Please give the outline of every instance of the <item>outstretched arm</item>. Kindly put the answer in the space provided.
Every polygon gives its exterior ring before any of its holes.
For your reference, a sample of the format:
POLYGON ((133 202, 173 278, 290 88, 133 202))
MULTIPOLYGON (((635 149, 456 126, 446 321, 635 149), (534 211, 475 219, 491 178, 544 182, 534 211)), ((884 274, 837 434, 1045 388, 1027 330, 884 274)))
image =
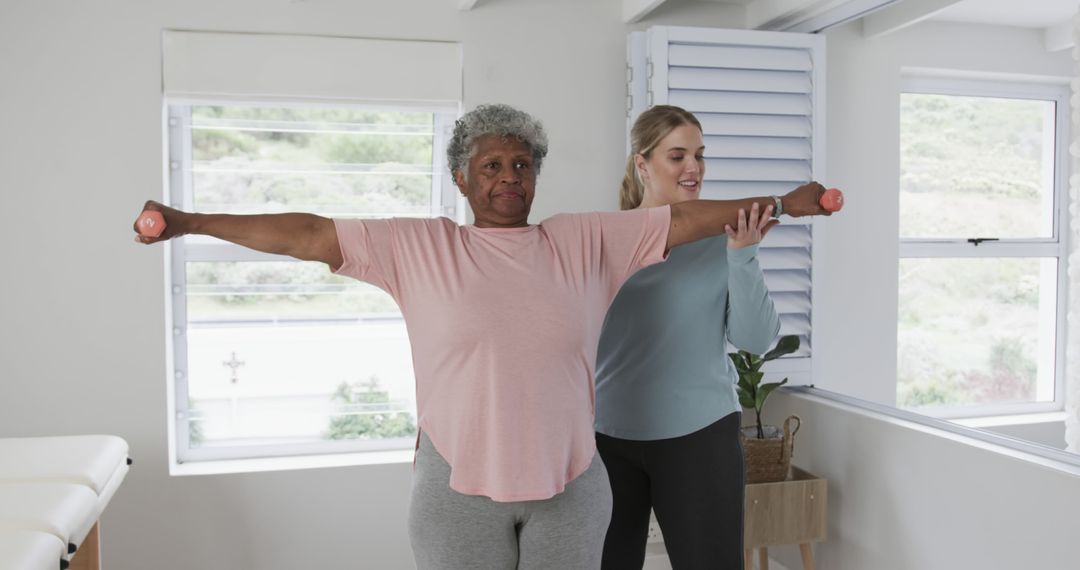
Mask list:
MULTIPOLYGON (((724 233, 727 226, 736 227, 740 211, 748 212, 755 203, 766 216, 771 215, 774 202, 770 196, 736 200, 694 200, 672 204, 671 209, 672 220, 667 243, 668 248, 724 233)), ((788 193, 781 198, 785 214, 795 217, 810 215, 831 215, 819 202, 825 188, 817 182, 811 182, 788 193)), ((771 228, 777 222, 773 222, 767 227, 771 228)))
POLYGON ((187 234, 208 235, 262 252, 285 255, 308 261, 322 261, 334 269, 341 267, 343 260, 333 220, 312 214, 296 213, 253 215, 208 214, 190 213, 168 207, 155 201, 148 201, 143 209, 161 212, 167 226, 159 237, 136 235, 136 241, 147 245, 187 234))

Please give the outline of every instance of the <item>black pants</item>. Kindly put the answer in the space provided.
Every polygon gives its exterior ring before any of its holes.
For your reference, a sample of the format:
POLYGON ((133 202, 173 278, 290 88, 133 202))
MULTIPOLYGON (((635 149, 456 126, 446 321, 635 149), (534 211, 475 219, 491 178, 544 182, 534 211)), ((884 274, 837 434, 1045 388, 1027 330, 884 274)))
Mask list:
POLYGON ((604 547, 602 569, 607 570, 640 570, 644 564, 650 509, 655 510, 673 570, 710 569, 743 570, 743 552, 744 465, 739 429, 741 413, 735 412, 696 432, 681 437, 651 441, 624 440, 597 433, 597 447, 607 468, 613 492, 613 511, 604 547))

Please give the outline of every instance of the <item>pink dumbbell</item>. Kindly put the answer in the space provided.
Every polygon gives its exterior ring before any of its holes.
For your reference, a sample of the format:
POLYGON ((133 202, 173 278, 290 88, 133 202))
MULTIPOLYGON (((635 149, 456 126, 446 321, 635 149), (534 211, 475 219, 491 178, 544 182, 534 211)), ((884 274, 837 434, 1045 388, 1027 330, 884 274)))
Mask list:
POLYGON ((152 210, 144 210, 136 220, 136 227, 139 234, 146 237, 158 237, 162 234, 166 227, 166 223, 161 212, 152 210))
POLYGON ((839 189, 831 188, 824 192, 820 199, 820 205, 826 210, 830 212, 836 212, 842 209, 844 202, 843 194, 839 189))

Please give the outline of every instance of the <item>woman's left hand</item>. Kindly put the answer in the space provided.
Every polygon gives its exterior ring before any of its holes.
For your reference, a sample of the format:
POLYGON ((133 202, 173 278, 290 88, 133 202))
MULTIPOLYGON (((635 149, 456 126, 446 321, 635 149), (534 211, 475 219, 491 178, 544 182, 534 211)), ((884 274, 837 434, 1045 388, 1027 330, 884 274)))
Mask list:
POLYGON ((754 203, 748 213, 743 209, 739 208, 737 228, 733 228, 730 224, 725 225, 725 231, 728 237, 727 247, 731 249, 738 249, 759 243, 766 233, 780 221, 771 217, 773 206, 769 205, 762 211, 757 203, 754 203))

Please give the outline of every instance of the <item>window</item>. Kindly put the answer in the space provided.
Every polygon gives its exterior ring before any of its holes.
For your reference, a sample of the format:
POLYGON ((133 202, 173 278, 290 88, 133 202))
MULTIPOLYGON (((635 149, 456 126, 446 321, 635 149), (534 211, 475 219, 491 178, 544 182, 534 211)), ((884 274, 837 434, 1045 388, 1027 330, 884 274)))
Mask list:
POLYGON ((1066 86, 951 80, 936 78, 907 78, 900 99, 900 230, 897 405, 944 417, 955 417, 1062 409, 1063 320, 1066 246, 1063 237, 1068 106, 1066 86))
MULTIPOLYGON (((410 349, 402 315, 390 295, 371 285, 332 275, 326 266, 257 252, 204 236, 186 236, 171 243, 170 266, 176 445, 177 462, 351 451, 412 448, 416 435, 415 393, 410 349)), ((168 105, 169 196, 172 204, 188 211, 244 214, 301 211, 336 217, 456 217, 460 209, 444 168, 445 137, 456 116, 456 107, 248 104, 230 102, 169 100, 168 105)))
MULTIPOLYGON (((301 211, 336 217, 445 216, 460 220, 459 200, 445 167, 445 139, 462 102, 461 46, 453 42, 166 30, 162 31, 162 85, 165 116, 167 200, 172 206, 199 212, 243 213, 301 211)), ((333 276, 325 266, 260 253, 203 236, 189 236, 168 242, 168 305, 170 470, 173 474, 280 468, 300 464, 288 462, 209 463, 215 460, 278 457, 362 451, 371 452, 358 461, 395 461, 415 443, 415 398, 409 346, 401 314, 389 295, 370 285, 333 276)), ((357 460, 324 457, 301 465, 349 463, 357 460)))

